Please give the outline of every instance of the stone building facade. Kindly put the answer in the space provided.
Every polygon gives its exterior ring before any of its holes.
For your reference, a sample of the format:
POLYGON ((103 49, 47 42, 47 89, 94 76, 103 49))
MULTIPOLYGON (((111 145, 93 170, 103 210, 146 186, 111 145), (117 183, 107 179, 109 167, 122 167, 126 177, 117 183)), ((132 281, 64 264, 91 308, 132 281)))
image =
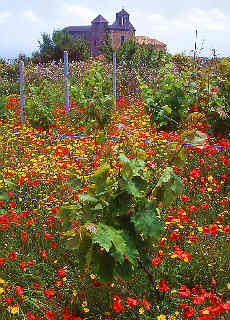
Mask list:
POLYGON ((89 26, 70 26, 63 29, 62 31, 67 31, 71 37, 83 38, 90 42, 91 56, 96 57, 101 54, 101 53, 98 47, 100 44, 99 40, 104 40, 107 33, 111 37, 113 45, 116 48, 126 40, 130 40, 133 34, 135 38, 135 29, 129 20, 129 15, 123 8, 120 12, 116 13, 116 18, 115 22, 111 25, 109 25, 107 20, 101 15, 99 15, 93 20, 89 26))

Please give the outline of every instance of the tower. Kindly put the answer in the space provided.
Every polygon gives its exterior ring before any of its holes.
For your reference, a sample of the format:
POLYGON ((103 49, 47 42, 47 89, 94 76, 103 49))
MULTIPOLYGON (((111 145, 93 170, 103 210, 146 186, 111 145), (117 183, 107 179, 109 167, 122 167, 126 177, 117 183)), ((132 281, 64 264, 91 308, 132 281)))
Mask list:
POLYGON ((100 40, 104 40, 105 38, 105 34, 107 30, 108 26, 108 22, 102 15, 98 15, 91 23, 91 50, 92 54, 94 57, 100 54, 101 53, 98 47, 99 43, 100 40))

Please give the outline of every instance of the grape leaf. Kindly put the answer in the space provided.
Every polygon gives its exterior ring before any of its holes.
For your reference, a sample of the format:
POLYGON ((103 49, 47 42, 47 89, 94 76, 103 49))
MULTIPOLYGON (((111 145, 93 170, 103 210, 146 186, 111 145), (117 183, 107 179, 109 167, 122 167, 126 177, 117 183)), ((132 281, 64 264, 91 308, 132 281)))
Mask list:
POLYGON ((126 243, 121 235, 122 231, 121 230, 119 231, 110 226, 100 223, 97 226, 97 233, 92 236, 92 241, 93 243, 97 243, 102 247, 108 252, 112 246, 112 244, 115 246, 116 250, 122 254, 125 254, 126 247, 126 243))

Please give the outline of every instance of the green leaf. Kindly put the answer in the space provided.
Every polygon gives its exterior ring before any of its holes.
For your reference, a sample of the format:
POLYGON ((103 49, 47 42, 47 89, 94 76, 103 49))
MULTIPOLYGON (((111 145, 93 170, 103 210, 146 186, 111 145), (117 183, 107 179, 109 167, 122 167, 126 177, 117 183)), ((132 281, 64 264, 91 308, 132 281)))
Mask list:
POLYGON ((172 110, 171 108, 167 106, 163 106, 162 109, 166 111, 167 113, 171 114, 172 110))
POLYGON ((105 283, 106 283, 113 280, 114 278, 114 272, 115 262, 112 256, 109 254, 105 252, 104 254, 104 252, 101 254, 93 257, 97 258, 95 259, 98 265, 97 266, 97 273, 100 278, 101 281, 105 283))
POLYGON ((98 203, 92 210, 102 210, 103 208, 101 204, 102 203, 98 203))
POLYGON ((163 229, 163 224, 157 219, 153 210, 142 210, 137 212, 131 216, 131 222, 133 222, 135 226, 135 229, 137 233, 143 233, 145 237, 152 237, 156 239, 160 239, 159 238, 163 229))
POLYGON ((173 201, 180 195, 182 194, 184 189, 184 185, 180 178, 175 174, 173 169, 171 167, 167 167, 164 171, 164 172, 160 178, 156 186, 156 191, 158 200, 161 200, 167 206, 173 201))
POLYGON ((127 215, 130 207, 131 201, 131 195, 127 192, 122 191, 122 192, 119 193, 114 195, 111 195, 110 200, 109 212, 110 212, 112 216, 121 215, 127 215))
POLYGON ((102 247, 108 252, 112 246, 112 244, 115 246, 116 250, 122 254, 124 254, 126 248, 126 244, 122 236, 121 235, 122 231, 121 230, 117 230, 110 226, 100 223, 97 226, 97 233, 92 236, 92 239, 93 243, 97 243, 102 247))
POLYGON ((75 250, 79 249, 79 244, 80 246, 79 239, 76 237, 69 239, 66 240, 65 245, 65 249, 70 250, 75 250))
POLYGON ((7 194, 0 194, 0 200, 6 201, 9 200, 9 196, 8 198, 7 194))
POLYGON ((78 199, 81 201, 96 202, 100 201, 95 197, 94 197, 89 194, 82 194, 80 195, 79 195, 78 199))
POLYGON ((116 263, 114 270, 114 275, 124 280, 129 280, 132 275, 132 274, 134 270, 131 264, 130 264, 127 260, 122 263, 116 263))
POLYGON ((122 182, 121 180, 120 186, 122 190, 125 190, 129 192, 127 193, 129 193, 136 197, 142 197, 142 195, 136 185, 135 182, 131 181, 128 182, 123 180, 122 182))
POLYGON ((200 145, 204 145, 205 143, 205 139, 206 141, 207 137, 203 132, 197 131, 196 131, 194 135, 190 138, 186 138, 185 137, 184 142, 187 143, 198 146, 200 145))

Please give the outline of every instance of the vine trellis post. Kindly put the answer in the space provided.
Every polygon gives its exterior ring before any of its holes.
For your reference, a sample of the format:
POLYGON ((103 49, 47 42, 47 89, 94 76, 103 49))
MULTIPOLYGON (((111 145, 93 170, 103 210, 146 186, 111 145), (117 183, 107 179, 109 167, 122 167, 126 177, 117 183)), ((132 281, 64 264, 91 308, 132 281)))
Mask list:
MULTIPOLYGON (((24 81, 24 63, 21 59, 21 61, 19 61, 19 74, 20 90, 20 103, 21 119, 21 123, 24 128, 25 123, 23 117, 23 108, 25 100, 24 99, 23 89, 24 81)), ((20 56, 19 57, 20 59, 20 56)))
POLYGON ((66 51, 64 51, 64 71, 65 87, 65 101, 66 113, 69 114, 69 87, 68 80, 69 76, 68 71, 68 52, 66 51))

